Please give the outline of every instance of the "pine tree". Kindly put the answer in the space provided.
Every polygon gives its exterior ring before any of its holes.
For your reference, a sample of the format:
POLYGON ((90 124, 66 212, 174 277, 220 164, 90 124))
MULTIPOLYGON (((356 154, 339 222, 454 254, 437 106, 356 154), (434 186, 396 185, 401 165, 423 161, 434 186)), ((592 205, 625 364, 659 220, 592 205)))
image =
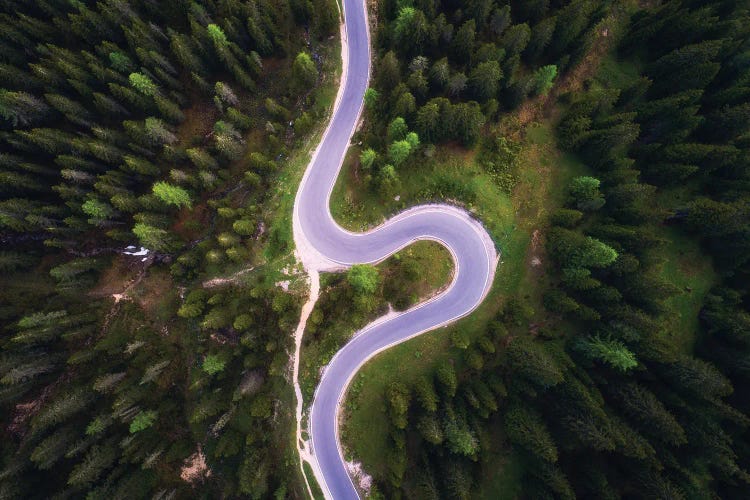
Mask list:
POLYGON ((55 431, 39 443, 31 453, 30 458, 36 465, 39 469, 46 470, 54 466, 59 460, 63 458, 66 452, 73 441, 73 436, 74 430, 68 426, 55 431))
POLYGON ((428 39, 429 33, 429 27, 427 19, 422 11, 413 7, 405 6, 400 9, 394 24, 393 32, 394 40, 403 52, 407 54, 420 54, 424 45, 428 39))
POLYGON ((31 125, 43 122, 44 117, 49 113, 49 107, 42 100, 31 94, 24 92, 12 92, 4 89, 0 89, 0 115, 14 127, 31 125))
POLYGON ((617 401, 623 408, 626 415, 633 419, 644 432, 654 436, 658 439, 673 445, 678 446, 687 442, 687 437, 684 431, 675 418, 664 406, 654 394, 644 387, 633 383, 620 386, 617 390, 617 401))
POLYGON ((159 181, 153 185, 153 194, 165 203, 169 205, 174 205, 178 207, 187 206, 189 209, 192 205, 189 193, 183 189, 177 186, 174 186, 168 183, 159 181))
POLYGON ((398 383, 394 383, 389 386, 387 393, 389 414, 393 425, 399 429, 405 429, 407 425, 407 416, 411 395, 409 390, 405 385, 398 383))
POLYGON ((476 24, 474 20, 470 19, 462 24, 453 38, 451 47, 454 61, 469 61, 474 51, 476 32, 476 24))
POLYGON ((553 16, 545 19, 539 22, 532 28, 528 43, 524 51, 524 59, 534 63, 539 60, 550 43, 556 28, 557 18, 553 16))
POLYGON ((499 65, 496 61, 488 61, 478 64, 472 71, 469 76, 469 81, 474 93, 479 100, 483 102, 496 96, 499 87, 499 83, 503 75, 499 65))
POLYGON ((624 372, 635 368, 638 364, 634 354, 620 341, 593 336, 579 340, 577 346, 586 356, 603 362, 616 369, 624 372))
POLYGON ((554 80, 557 75, 557 67, 554 65, 547 65, 539 68, 534 75, 533 92, 536 94, 546 96, 554 84, 554 80))
POLYGON ((314 62, 306 52, 300 52, 295 59, 292 68, 292 79, 294 88, 298 94, 313 87, 314 87, 318 79, 318 72, 314 62))
POLYGON ((436 378, 440 384, 441 389, 447 397, 451 398, 455 396, 458 383, 456 374, 452 364, 446 362, 441 364, 435 372, 436 378))
POLYGON ((531 35, 531 30, 527 23, 514 25, 506 31, 501 41, 501 45, 506 51, 506 57, 513 57, 519 55, 525 49, 529 42, 531 35))
POLYGON ((87 453, 83 461, 78 464, 72 471, 68 479, 68 484, 72 486, 80 486, 78 487, 91 486, 103 473, 103 472, 113 465, 117 458, 117 451, 114 445, 109 442, 102 445, 94 445, 87 453))
POLYGON ((558 459, 558 452, 555 444, 540 416, 530 409, 523 407, 513 407, 506 412, 504 421, 507 434, 511 442, 521 447, 542 462, 555 463, 558 459))
POLYGON ((555 360, 546 352, 545 348, 535 343, 525 339, 515 339, 510 345, 507 352, 511 368, 517 371, 517 373, 527 379, 531 382, 543 388, 551 387, 560 383, 563 379, 563 373, 555 360))
POLYGON ((426 377, 419 378, 414 387, 415 392, 418 400, 425 411, 432 412, 436 412, 439 399, 437 393, 433 384, 432 380, 426 377))
POLYGON ((152 97, 156 94, 158 90, 158 86, 146 75, 141 73, 131 73, 128 78, 131 85, 134 88, 143 95, 152 97))

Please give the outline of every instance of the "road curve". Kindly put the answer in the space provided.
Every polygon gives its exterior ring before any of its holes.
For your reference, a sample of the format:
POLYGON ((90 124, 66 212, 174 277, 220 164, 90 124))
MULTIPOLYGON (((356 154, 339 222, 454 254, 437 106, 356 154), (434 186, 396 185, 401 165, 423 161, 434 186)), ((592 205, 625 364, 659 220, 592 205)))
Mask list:
POLYGON ((340 450, 338 435, 338 410, 350 380, 365 362, 380 351, 468 314, 480 304, 492 283, 497 260, 494 244, 484 228, 464 210, 444 204, 422 205, 397 215, 382 225, 365 233, 348 232, 336 224, 329 211, 329 199, 363 106, 363 98, 370 76, 370 53, 369 30, 364 0, 343 0, 345 23, 342 42, 343 64, 342 84, 331 121, 305 173, 296 197, 294 209, 294 237, 304 264, 308 270, 325 271, 345 268, 358 263, 377 263, 416 240, 435 240, 445 245, 452 254, 456 268, 453 281, 447 290, 433 299, 383 321, 377 321, 358 332, 333 358, 323 373, 312 403, 309 423, 312 454, 322 477, 321 486, 328 499, 356 499, 357 492, 347 472, 340 450))

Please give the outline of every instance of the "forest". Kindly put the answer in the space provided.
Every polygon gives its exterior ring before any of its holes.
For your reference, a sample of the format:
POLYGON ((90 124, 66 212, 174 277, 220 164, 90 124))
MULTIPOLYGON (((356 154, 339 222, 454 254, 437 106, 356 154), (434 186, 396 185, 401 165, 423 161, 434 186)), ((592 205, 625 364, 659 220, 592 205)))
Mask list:
POLYGON ((290 250, 290 229, 280 222, 278 188, 315 124, 327 116, 330 96, 318 90, 332 86, 338 51, 331 35, 338 33, 338 11, 333 0, 271 1, 38 0, 2 2, 0 9, 0 270, 0 498, 73 498, 300 497, 290 420, 291 393, 286 378, 290 334, 298 316, 301 294, 278 287, 290 250))
MULTIPOLYGON (((369 2, 373 48, 372 75, 360 128, 342 174, 344 202, 332 197, 333 214, 356 230, 416 202, 444 200, 469 208, 485 221, 505 261, 477 320, 447 329, 444 349, 405 348, 422 371, 410 378, 395 370, 352 383, 342 435, 348 458, 359 459, 374 481, 365 494, 372 498, 747 498, 750 482, 750 2, 743 0, 382 0, 369 2), (369 443, 356 419, 376 418, 383 455, 364 456, 353 440, 369 443), (557 156, 539 175, 531 153, 542 128, 557 156), (525 184, 541 174, 553 196, 525 184), (507 285, 510 264, 521 268, 518 287, 507 285), (485 487, 496 479, 503 492, 485 487)), ((307 498, 294 439, 294 394, 288 377, 294 330, 306 292, 298 282, 291 233, 291 201, 314 142, 329 116, 337 85, 339 14, 336 0, 5 0, 0 12, 0 498, 307 498)), ((431 250, 399 253, 378 267, 356 266, 346 275, 328 275, 304 339, 302 385, 308 404, 317 373, 353 331, 391 306, 401 311, 446 282, 446 254, 431 250)))
MULTIPOLYGON (((538 308, 524 291, 499 296, 494 315, 480 329, 459 326, 450 332, 450 355, 438 357, 416 378, 386 377, 378 397, 383 410, 363 410, 364 399, 355 394, 348 410, 354 422, 347 435, 355 457, 364 450, 356 444, 367 414, 387 418, 388 442, 383 455, 363 462, 374 474, 373 498, 746 498, 750 487, 750 457, 747 359, 750 352, 748 277, 750 257, 750 4, 736 1, 607 2, 591 1, 475 1, 383 1, 378 7, 377 55, 359 156, 353 163, 363 181, 360 188, 387 204, 394 194, 412 190, 413 202, 449 198, 472 208, 482 199, 470 180, 451 182, 441 176, 433 158, 450 150, 471 151, 475 162, 512 198, 523 175, 518 161, 525 141, 504 133, 533 109, 551 123, 558 148, 581 163, 580 172, 560 187, 561 203, 549 205, 542 232, 545 273, 533 292, 541 295, 538 308), (715 270, 706 293, 677 285, 663 271, 692 247, 715 270), (491 494, 477 486, 503 471, 491 457, 510 448, 518 472, 516 492, 491 494), (608 67, 595 68, 575 86, 570 83, 605 50, 608 67), (698 309, 675 321, 674 302, 697 301, 698 309), (412 189, 413 169, 421 169, 431 184, 412 189), (615 76, 612 65, 626 70, 615 76)), ((423 363, 423 351, 404 351, 379 365, 393 367, 401 361, 423 363)), ((354 384, 358 394, 375 375, 375 367, 354 384)))

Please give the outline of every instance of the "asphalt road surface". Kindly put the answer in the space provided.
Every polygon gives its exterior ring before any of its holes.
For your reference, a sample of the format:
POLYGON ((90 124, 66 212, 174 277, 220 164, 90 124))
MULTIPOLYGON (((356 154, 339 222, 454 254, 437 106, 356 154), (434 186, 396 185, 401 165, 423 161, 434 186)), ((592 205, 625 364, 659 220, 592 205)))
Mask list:
POLYGON ((345 86, 327 131, 306 172, 295 202, 295 239, 317 252, 328 265, 318 266, 319 270, 347 267, 354 264, 378 262, 414 241, 427 239, 441 242, 452 252, 456 267, 453 283, 445 292, 431 300, 384 321, 376 322, 360 331, 334 357, 325 370, 315 394, 310 415, 312 451, 323 477, 322 487, 326 496, 337 500, 358 498, 357 492, 347 472, 340 450, 338 438, 338 409, 347 387, 354 374, 367 360, 382 350, 466 315, 480 304, 491 284, 497 261, 494 245, 483 227, 463 210, 444 204, 426 205, 407 210, 367 233, 353 233, 340 228, 331 217, 329 210, 329 198, 362 108, 364 94, 369 82, 370 52, 367 19, 363 0, 344 0, 345 30, 348 46, 348 56, 344 62, 345 86))

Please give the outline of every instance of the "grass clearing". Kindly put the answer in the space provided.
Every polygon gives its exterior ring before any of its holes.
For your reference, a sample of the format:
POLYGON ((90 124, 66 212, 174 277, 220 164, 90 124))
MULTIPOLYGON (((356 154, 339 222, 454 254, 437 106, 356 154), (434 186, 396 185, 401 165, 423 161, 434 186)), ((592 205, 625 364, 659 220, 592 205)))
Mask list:
POLYGON ((159 324, 167 324, 174 316, 174 312, 179 306, 180 301, 179 297, 179 293, 168 271, 168 270, 153 267, 148 269, 147 275, 138 285, 131 294, 145 312, 146 317, 159 324))
POLYGON ((618 60, 614 54, 610 53, 603 58, 593 81, 600 88, 624 88, 630 85, 639 78, 641 68, 637 62, 631 59, 624 61, 618 60))
POLYGON ((665 300, 667 310, 664 316, 665 334, 681 352, 691 353, 700 330, 699 313, 706 295, 711 288, 718 280, 710 258, 705 255, 696 241, 675 228, 667 228, 664 235, 668 241, 661 251, 663 262, 661 276, 674 285, 680 290, 678 294, 665 300))
MULTIPOLYGON (((514 500, 522 496, 522 491, 521 482, 523 471, 523 464, 518 454, 511 452, 510 454, 506 453, 491 453, 483 462, 485 465, 481 475, 482 481, 477 485, 476 498, 484 500, 514 500)), ((502 425, 498 425, 494 428, 500 428, 502 425)))
POLYGON ((367 230, 405 209, 421 203, 436 202, 449 202, 461 204, 480 218, 495 239, 510 231, 513 217, 513 208, 509 195, 503 192, 492 179, 473 158, 473 153, 457 146, 445 145, 436 147, 431 157, 418 154, 397 170, 402 187, 394 197, 384 198, 367 185, 367 175, 359 165, 360 147, 350 147, 331 196, 330 208, 334 219, 346 228, 355 231, 367 230))

